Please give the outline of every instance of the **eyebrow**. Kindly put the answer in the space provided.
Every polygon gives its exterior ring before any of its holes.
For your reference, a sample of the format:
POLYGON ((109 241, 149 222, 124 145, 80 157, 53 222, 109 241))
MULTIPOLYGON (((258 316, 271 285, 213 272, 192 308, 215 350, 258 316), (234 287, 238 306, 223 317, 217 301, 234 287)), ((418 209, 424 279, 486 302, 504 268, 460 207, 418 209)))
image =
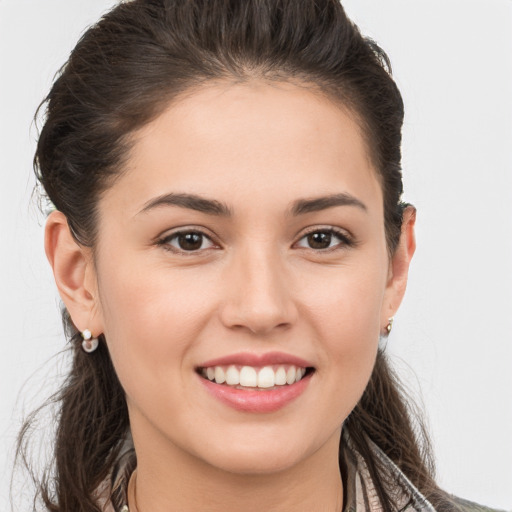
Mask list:
POLYGON ((231 209, 225 204, 216 200, 208 199, 202 197, 194 194, 182 193, 169 193, 157 197, 147 202, 139 213, 147 212, 155 208, 163 206, 175 206, 195 210, 207 214, 219 216, 231 216, 231 209))
POLYGON ((331 195, 308 199, 303 199, 295 201, 292 205, 291 212, 293 216, 296 216, 319 211, 338 206, 354 206, 359 208, 366 212, 367 208, 363 202, 350 194, 346 193, 339 193, 331 195))
MULTIPOLYGON (((195 194, 183 193, 169 193, 157 197, 147 202, 139 213, 143 213, 162 206, 175 206, 190 209, 211 215, 229 217, 232 213, 230 208, 226 204, 216 200, 205 198, 195 194)), ((350 194, 346 193, 340 193, 331 195, 307 199, 302 199, 294 201, 291 206, 290 211, 293 216, 297 216, 340 206, 354 206, 363 210, 368 211, 366 205, 358 199, 350 194)))

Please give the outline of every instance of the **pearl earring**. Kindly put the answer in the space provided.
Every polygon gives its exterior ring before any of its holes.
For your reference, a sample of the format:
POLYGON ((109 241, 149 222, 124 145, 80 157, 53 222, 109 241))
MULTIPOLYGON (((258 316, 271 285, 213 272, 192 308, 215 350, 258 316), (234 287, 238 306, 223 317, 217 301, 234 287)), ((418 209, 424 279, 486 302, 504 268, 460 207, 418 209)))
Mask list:
POLYGON ((85 329, 81 334, 82 338, 83 338, 82 345, 83 350, 87 353, 91 353, 95 351, 97 348, 99 343, 98 338, 93 337, 91 332, 89 329, 85 329))
POLYGON ((386 327, 386 329, 387 335, 389 335, 392 329, 394 318, 392 317, 388 319, 388 323, 386 327))

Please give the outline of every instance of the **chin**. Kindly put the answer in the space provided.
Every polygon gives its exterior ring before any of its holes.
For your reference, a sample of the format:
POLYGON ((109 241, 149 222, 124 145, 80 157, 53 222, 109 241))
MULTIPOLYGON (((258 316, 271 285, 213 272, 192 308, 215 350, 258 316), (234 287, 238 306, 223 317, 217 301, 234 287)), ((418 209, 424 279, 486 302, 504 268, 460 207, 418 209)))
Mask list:
POLYGON ((212 461, 213 465, 225 472, 247 476, 251 475, 258 476, 270 475, 288 470, 300 463, 301 458, 299 453, 291 454, 267 453, 260 450, 258 453, 234 453, 230 456, 225 456, 212 461))
POLYGON ((215 449, 202 454, 202 458, 210 465, 230 473, 244 475, 268 475, 285 471, 297 466, 310 457, 318 448, 315 443, 308 444, 305 439, 295 441, 289 437, 285 439, 280 436, 273 436, 272 438, 256 439, 252 436, 248 436, 240 440, 231 440, 228 446, 222 443, 214 443, 215 449))

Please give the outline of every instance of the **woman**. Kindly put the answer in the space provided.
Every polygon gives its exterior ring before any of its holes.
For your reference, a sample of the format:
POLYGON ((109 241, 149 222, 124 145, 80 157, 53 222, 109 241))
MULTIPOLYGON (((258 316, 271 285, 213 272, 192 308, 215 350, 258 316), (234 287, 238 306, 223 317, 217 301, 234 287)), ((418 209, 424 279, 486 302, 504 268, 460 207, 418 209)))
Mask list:
POLYGON ((436 485, 409 416, 408 407, 378 345, 392 329, 392 319, 404 294, 409 264, 414 252, 414 208, 401 203, 400 146, 403 105, 382 49, 362 38, 336 1, 225 2, 221 1, 134 1, 121 4, 82 37, 47 98, 47 116, 35 156, 38 176, 55 209, 46 226, 46 249, 64 305, 74 358, 67 385, 59 395, 62 406, 56 443, 55 478, 41 484, 41 494, 48 510, 283 510, 430 510, 475 509, 443 493, 436 485))

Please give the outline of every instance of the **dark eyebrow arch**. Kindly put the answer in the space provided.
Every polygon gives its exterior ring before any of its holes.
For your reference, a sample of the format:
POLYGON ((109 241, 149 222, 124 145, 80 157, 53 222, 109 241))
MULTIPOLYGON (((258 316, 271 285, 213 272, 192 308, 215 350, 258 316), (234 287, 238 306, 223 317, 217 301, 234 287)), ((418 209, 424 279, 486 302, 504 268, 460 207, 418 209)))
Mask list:
POLYGON ((291 213, 294 216, 315 212, 334 207, 341 206, 354 206, 361 209, 366 212, 367 208, 365 204, 355 197, 347 193, 339 193, 331 195, 309 199, 303 199, 296 201, 292 204, 291 213))
POLYGON ((231 212, 228 206, 216 200, 208 199, 202 197, 194 194, 182 193, 169 193, 157 197, 147 202, 139 213, 143 213, 162 206, 176 206, 194 210, 211 215, 222 216, 230 216, 231 212))

